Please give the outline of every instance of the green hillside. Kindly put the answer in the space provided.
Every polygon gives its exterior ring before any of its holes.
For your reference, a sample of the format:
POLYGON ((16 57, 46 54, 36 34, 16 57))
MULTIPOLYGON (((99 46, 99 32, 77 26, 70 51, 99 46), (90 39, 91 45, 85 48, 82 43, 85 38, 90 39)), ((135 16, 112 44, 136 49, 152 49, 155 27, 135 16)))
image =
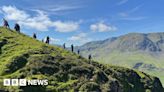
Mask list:
POLYGON ((164 84, 164 32, 159 32, 161 33, 150 33, 146 34, 138 33, 131 33, 118 37, 108 39, 101 41, 90 42, 83 45, 83 46, 78 47, 76 48, 81 50, 81 54, 85 57, 88 57, 88 54, 92 54, 93 58, 98 61, 102 63, 117 65, 130 68, 137 69, 139 70, 155 76, 159 77, 163 84, 164 84))
POLYGON ((123 92, 164 92, 164 90, 159 79, 156 77, 151 76, 142 72, 137 71, 126 68, 118 67, 119 66, 104 65, 93 61, 89 62, 88 60, 69 51, 63 49, 56 46, 51 46, 34 39, 23 34, 18 33, 14 31, 6 29, 1 27, 0 30, 0 87, 0 91, 19 92, 78 92, 76 91, 85 92, 123 92), (38 79, 48 79, 50 85, 46 86, 28 86, 22 87, 12 86, 6 87, 8 86, 3 86, 3 79, 9 78, 13 79, 15 78, 38 79))

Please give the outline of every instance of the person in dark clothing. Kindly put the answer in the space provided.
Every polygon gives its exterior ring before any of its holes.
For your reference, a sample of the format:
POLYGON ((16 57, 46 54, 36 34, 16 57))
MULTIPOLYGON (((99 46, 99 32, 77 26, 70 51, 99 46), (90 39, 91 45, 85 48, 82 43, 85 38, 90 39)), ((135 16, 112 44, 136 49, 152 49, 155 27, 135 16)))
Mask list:
POLYGON ((66 48, 65 44, 64 42, 63 46, 64 50, 66 48))
POLYGON ((14 29, 18 32, 20 33, 20 27, 18 23, 16 23, 14 29))
POLYGON ((92 59, 91 53, 88 57, 89 61, 90 64, 92 59))
POLYGON ((71 47, 71 51, 74 52, 74 47, 72 43, 71 47))
POLYGON ((76 51, 79 53, 77 54, 80 54, 80 50, 76 51))
POLYGON ((49 36, 47 36, 46 41, 47 45, 48 44, 50 43, 50 39, 49 36))
POLYGON ((10 28, 7 20, 3 18, 3 26, 6 28, 10 28))
POLYGON ((93 59, 92 58, 91 53, 88 57, 89 60, 93 59))
POLYGON ((33 35, 34 40, 35 39, 37 38, 36 33, 33 34, 33 35))

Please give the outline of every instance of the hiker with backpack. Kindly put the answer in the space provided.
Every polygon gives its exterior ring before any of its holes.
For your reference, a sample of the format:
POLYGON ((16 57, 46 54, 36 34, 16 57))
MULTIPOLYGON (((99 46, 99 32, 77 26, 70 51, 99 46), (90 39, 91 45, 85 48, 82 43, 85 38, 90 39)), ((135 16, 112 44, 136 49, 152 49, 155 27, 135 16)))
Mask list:
POLYGON ((80 55, 80 50, 77 51, 78 55, 80 55))
POLYGON ((10 28, 7 20, 3 18, 3 26, 6 28, 10 28))
POLYGON ((49 36, 47 36, 46 41, 47 45, 48 44, 50 43, 50 39, 49 36))
POLYGON ((63 46, 64 50, 66 48, 65 44, 66 45, 64 42, 63 46))
POLYGON ((16 23, 14 28, 15 30, 16 31, 20 33, 20 27, 18 23, 16 23))
POLYGON ((71 47, 71 51, 74 52, 74 47, 72 43, 71 47))
POLYGON ((37 38, 36 33, 33 33, 33 38, 36 39, 37 38))
POLYGON ((89 56, 88 54, 89 63, 91 63, 92 58, 91 53, 89 56))

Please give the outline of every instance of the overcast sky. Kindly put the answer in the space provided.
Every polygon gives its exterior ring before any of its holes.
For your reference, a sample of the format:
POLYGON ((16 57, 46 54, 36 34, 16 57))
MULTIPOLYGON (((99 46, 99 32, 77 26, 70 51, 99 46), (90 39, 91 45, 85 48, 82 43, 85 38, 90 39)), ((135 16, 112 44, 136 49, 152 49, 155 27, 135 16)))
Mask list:
POLYGON ((37 33, 38 39, 43 39, 47 36, 51 36, 51 43, 56 44, 61 44, 65 43, 68 45, 73 44, 77 45, 81 45, 87 42, 97 40, 101 40, 115 36, 117 36, 133 32, 140 32, 144 33, 153 32, 164 32, 164 0, 0 0, 0 14, 1 22, 3 17, 7 19, 12 27, 12 29, 15 22, 19 23, 21 26, 21 31, 26 34, 31 36, 33 33, 37 33))

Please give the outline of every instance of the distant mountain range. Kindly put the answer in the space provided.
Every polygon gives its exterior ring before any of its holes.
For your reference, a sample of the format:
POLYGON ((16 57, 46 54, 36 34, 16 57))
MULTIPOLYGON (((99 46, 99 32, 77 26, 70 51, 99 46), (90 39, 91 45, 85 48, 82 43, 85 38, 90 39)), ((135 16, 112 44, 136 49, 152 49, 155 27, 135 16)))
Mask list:
POLYGON ((75 48, 77 49, 75 50, 80 49, 81 53, 84 57, 88 57, 89 54, 92 54, 94 60, 96 60, 102 63, 112 64, 126 67, 130 68, 137 69, 159 77, 163 83, 164 85, 164 32, 159 32, 161 33, 150 33, 146 34, 140 33, 130 33, 122 36, 110 38, 105 40, 89 42, 81 46, 75 48))

